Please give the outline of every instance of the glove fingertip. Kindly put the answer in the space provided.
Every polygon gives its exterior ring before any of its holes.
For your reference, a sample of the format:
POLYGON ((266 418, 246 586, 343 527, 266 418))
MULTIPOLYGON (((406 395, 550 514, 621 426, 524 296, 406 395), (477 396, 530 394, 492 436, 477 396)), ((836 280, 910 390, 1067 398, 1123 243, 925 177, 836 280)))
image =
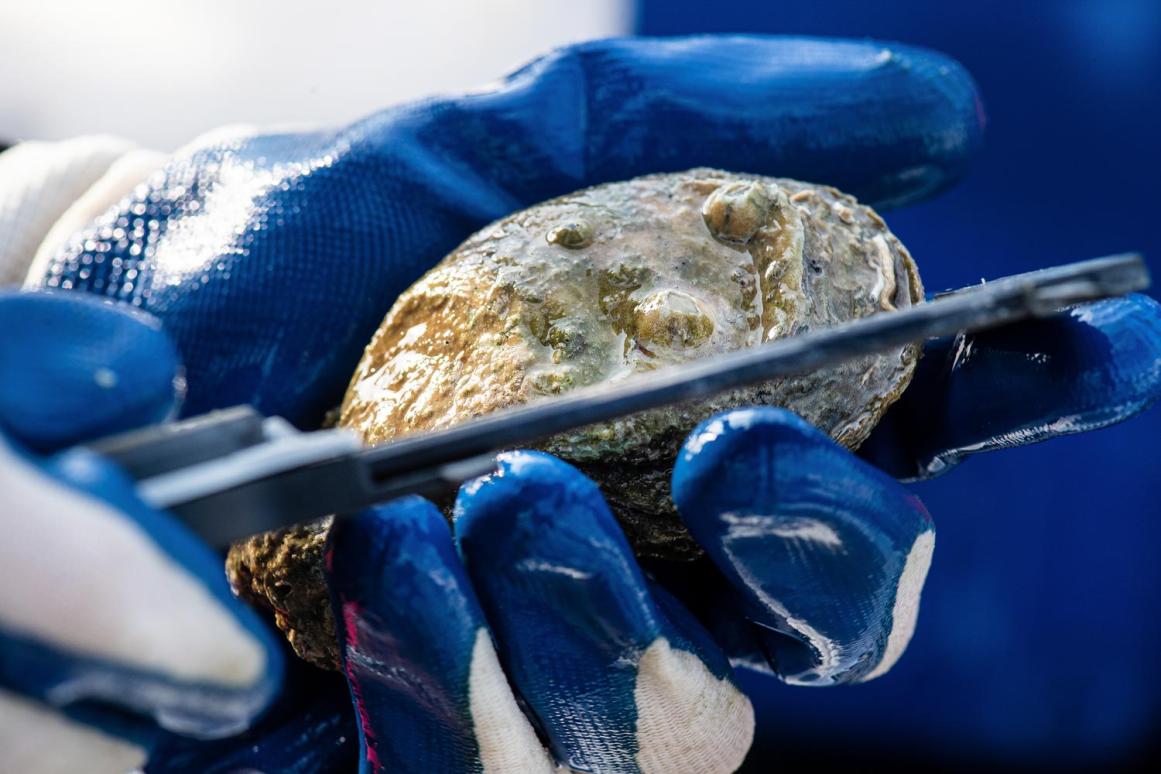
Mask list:
POLYGON ((488 629, 469 581, 456 554, 447 522, 433 503, 411 495, 352 515, 336 517, 328 542, 325 567, 345 675, 358 718, 364 771, 475 771, 486 752, 487 728, 473 691, 491 645, 488 629))
POLYGON ((583 509, 586 513, 586 524, 597 523, 602 539, 622 544, 628 553, 628 546, 597 485, 573 467, 549 454, 533 451, 518 451, 499 455, 497 473, 471 481, 460 490, 454 509, 455 534, 462 551, 472 551, 490 544, 509 552, 523 550, 525 541, 544 537, 537 529, 537 524, 551 519, 561 536, 572 535, 568 519, 557 518, 552 503, 571 509, 583 509), (514 508, 515 503, 529 503, 529 508, 514 508))
POLYGON ((6 332, 0 343, 0 367, 7 377, 0 383, 0 426, 29 448, 46 453, 98 437, 159 422, 176 413, 185 386, 177 349, 154 317, 125 305, 108 303, 83 294, 37 293, 0 293, 0 325, 6 332))
POLYGON ((901 479, 924 479, 945 473, 969 455, 1103 428, 1131 418, 1161 399, 1161 304, 1146 295, 1132 294, 1071 307, 1050 316, 954 338, 928 342, 912 383, 858 453, 901 479))
POLYGON ((779 408, 741 409, 711 418, 691 434, 675 467, 673 491, 679 514, 712 560, 735 587, 777 673, 789 683, 822 685, 857 681, 882 674, 898 659, 911 636, 934 541, 933 526, 924 506, 895 481, 858 458, 797 417, 779 408))

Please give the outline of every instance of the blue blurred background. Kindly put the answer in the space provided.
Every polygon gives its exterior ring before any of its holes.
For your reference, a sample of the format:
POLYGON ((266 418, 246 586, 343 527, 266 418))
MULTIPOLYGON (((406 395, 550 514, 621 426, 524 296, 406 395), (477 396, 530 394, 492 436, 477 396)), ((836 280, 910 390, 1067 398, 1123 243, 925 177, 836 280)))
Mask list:
MULTIPOLYGON (((763 729, 752 762, 781 759, 965 764, 973 761, 1086 767, 1145 762, 1161 722, 1161 511, 1161 464, 1158 460, 1161 410, 1155 408, 1131 423, 1030 448, 974 457, 946 477, 916 486, 938 523, 937 549, 915 638, 906 656, 887 678, 853 689, 805 690, 751 683, 763 729)), ((887 215, 887 221, 916 257, 930 291, 980 279, 1129 249, 1144 251, 1156 278, 1161 278, 1161 3, 1156 0, 977 0, 965 2, 830 0, 814 3, 774 3, 757 0, 644 0, 639 7, 637 31, 657 35, 740 31, 866 37, 904 42, 944 51, 962 62, 978 82, 987 116, 984 152, 966 181, 936 201, 887 215)))

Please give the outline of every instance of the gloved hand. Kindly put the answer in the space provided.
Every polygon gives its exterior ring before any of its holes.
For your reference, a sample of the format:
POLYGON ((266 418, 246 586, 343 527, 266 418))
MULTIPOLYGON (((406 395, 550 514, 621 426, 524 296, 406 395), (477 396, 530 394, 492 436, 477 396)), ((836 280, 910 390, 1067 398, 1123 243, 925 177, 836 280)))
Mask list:
POLYGON ((184 387, 176 350, 155 319, 144 313, 77 294, 22 294, 0 291, 0 510, 4 538, 0 542, 0 771, 128 770, 144 763, 146 740, 117 716, 101 716, 104 733, 49 714, 13 693, 79 709, 87 701, 111 702, 151 716, 164 727, 197 736, 223 736, 247 728, 278 692, 282 678, 282 651, 255 613, 233 597, 223 576, 220 557, 174 521, 139 502, 129 478, 104 459, 82 448, 61 449, 106 434, 161 421, 174 413, 184 387))
MULTIPOLYGON (((475 228, 509 211, 588 184, 703 164, 833 183, 880 207, 920 199, 958 178, 979 140, 979 109, 970 82, 954 62, 903 47, 791 39, 705 38, 673 41, 611 41, 567 49, 530 65, 491 92, 393 109, 334 133, 218 136, 185 150, 86 233, 46 260, 34 284, 83 289, 127 300, 156 313, 177 340, 190 374, 189 414, 245 400, 308 425, 336 401, 361 349, 396 294, 475 228)), ((515 455, 499 475, 460 494, 458 531, 463 566, 421 502, 402 501, 341 524, 333 536, 331 580, 367 764, 392 768, 444 762, 471 767, 492 755, 516 755, 547 764, 500 684, 501 664, 559 759, 608 770, 676 760, 730 767, 748 740, 746 705, 728 682, 720 655, 680 606, 648 587, 590 485, 556 461, 515 455), (498 662, 482 632, 485 619, 495 636, 498 662), (497 742, 496 717, 511 722, 497 742), (435 745, 434 732, 457 743, 435 745)), ((922 507, 893 481, 780 411, 738 412, 696 432, 675 476, 675 495, 684 518, 717 567, 703 576, 722 617, 704 616, 732 655, 770 665, 797 682, 857 680, 883 672, 906 644, 929 550, 930 526, 922 507)), ((1091 360, 1052 371, 1108 420, 1128 413, 1127 384, 1140 404, 1156 391, 1143 356, 1155 343, 1156 309, 1141 300, 1138 313, 1111 314, 1144 342, 1126 354, 1106 343, 1116 326, 1087 325, 1091 360)), ((1003 417, 988 429, 996 438, 1029 422, 1067 430, 1052 408, 1003 417)), ((884 445, 905 463, 917 448, 902 441, 884 445)), ((1022 353, 1033 358, 1043 343, 1031 339, 1022 353)))
MULTIPOLYGON (((502 662, 561 757, 605 769, 672 768, 674 750, 695 770, 729 769, 748 743, 748 705, 726 679, 725 659, 678 604, 642 576, 594 487, 566 465, 543 455, 519 454, 506 457, 500 474, 465 489, 460 499, 458 530, 467 571, 453 551, 443 518, 422 500, 405 499, 339 524, 335 531, 331 571, 351 682, 369 755, 389 767, 439 771, 469 768, 478 761, 548 763, 503 678, 486 626, 490 623, 502 662)), ((751 665, 774 664, 800 683, 826 652, 847 677, 873 677, 895 659, 909 632, 932 533, 921 507, 898 486, 783 411, 735 411, 698 429, 679 463, 675 490, 685 519, 735 586, 723 585, 702 568, 681 568, 708 585, 695 591, 719 610, 710 620, 720 641, 751 665), (764 626, 739 625, 738 607, 764 626), (870 583, 855 572, 860 567, 878 574, 870 583)), ((211 587, 212 597, 261 641, 265 636, 223 591, 219 564, 174 524, 144 508, 112 467, 78 449, 44 462, 10 451, 0 468, 12 508, 5 510, 9 552, 4 556, 0 674, 5 684, 58 703, 96 697, 175 715, 208 710, 212 724, 244 722, 270 695, 255 687, 236 689, 232 698, 166 674, 245 662, 246 646, 209 607, 198 608, 165 561, 94 601, 92 590, 106 588, 112 568, 139 567, 152 557, 147 542, 110 557, 70 553, 78 579, 40 580, 24 558, 28 545, 75 549, 54 526, 72 529, 107 550, 122 531, 103 509, 69 503, 44 513, 18 497, 40 487, 40 499, 76 497, 73 486, 94 494, 142 527, 211 587), (89 629, 69 612, 87 603, 102 619, 89 629), (111 650, 114 658, 84 658, 82 652, 111 650), (208 636, 191 643, 191 623, 208 636), (118 652, 125 630, 136 637, 118 652), (142 653, 159 659, 141 669, 142 653)), ((6 338, 0 408, 5 431, 46 447, 157 419, 172 408, 175 365, 169 343, 146 318, 71 296, 9 295, 0 299, 6 338)), ((973 368, 1004 358, 1028 365, 1025 373, 1002 368, 1056 401, 1023 417, 1042 424, 1052 413, 1085 424, 1132 410, 1157 391, 1157 305, 1136 298, 1093 305, 1048 321, 964 341, 977 355, 953 369, 951 382, 929 387, 927 406, 996 380, 973 368), (1064 353, 1069 365, 1044 369, 1064 353)), ((226 770, 243 766, 310 771, 347 761, 347 726, 329 696, 301 696, 296 710, 239 739, 200 747, 162 742, 149 763, 153 770, 226 770)), ((75 728, 64 728, 4 692, 3 760, 24 770, 68 768, 70 746, 90 769, 135 765, 155 738, 119 745, 75 728)))
MULTIPOLYGON (((403 499, 336 524, 328 570, 368 762, 421 771, 553 769, 555 765, 515 699, 504 670, 549 739, 554 755, 572 766, 602 770, 731 771, 741 763, 754 730, 750 704, 733 684, 727 660, 696 621, 662 590, 650 587, 595 486, 567 465, 544 454, 518 453, 504 457, 499 473, 464 488, 457 523, 464 563, 457 557, 443 515, 420 498, 403 499)), ((280 676, 280 658, 267 633, 227 592, 218 558, 170 519, 143 506, 122 474, 96 455, 77 447, 51 458, 35 457, 12 438, 42 453, 95 436, 161 420, 173 410, 181 374, 170 342, 148 316, 81 295, 9 293, 0 297, 0 320, 10 335, 1 351, 0 424, 7 438, 0 470, 8 497, 0 605, 0 680, 5 686, 59 706, 94 699, 150 713, 168 729, 211 737, 243 729, 271 700, 280 676)), ((6 742, 0 760, 21 768, 137 766, 156 738, 119 739, 115 726, 95 744, 92 733, 54 721, 5 693, 6 742)), ((922 508, 904 507, 875 526, 889 543, 930 529, 922 508)), ((852 589, 848 597, 858 609, 867 590, 890 597, 896 569, 888 558, 880 578, 852 589)), ((786 413, 770 411, 827 446, 831 444, 786 413)), ((175 761, 173 753, 150 763, 163 770, 175 761)), ((316 761, 318 749, 303 750, 301 760, 316 761)))
MULTIPOLYGON (((749 746, 751 709, 732 683, 725 658, 797 684, 855 683, 881 676, 900 657, 914 629, 919 596, 933 547, 934 529, 921 503, 897 482, 784 410, 738 409, 707 421, 690 435, 675 468, 673 490, 680 514, 709 557, 703 563, 652 565, 653 575, 641 572, 595 485, 558 459, 530 451, 504 455, 497 473, 464 486, 457 499, 453 537, 434 505, 409 497, 335 523, 327 570, 351 694, 357 709, 365 770, 549 770, 555 762, 595 771, 729 771, 749 746), (548 743, 547 757, 533 729, 548 743)), ((866 454, 905 472, 947 467, 966 448, 982 450, 1089 428, 1130 416, 1161 393, 1161 306, 1135 296, 1082 306, 1040 321, 962 338, 953 349, 936 341, 895 422, 884 423, 866 454), (925 425, 896 424, 922 410, 925 425)), ((233 749, 230 765, 261 766, 246 742, 233 749)))

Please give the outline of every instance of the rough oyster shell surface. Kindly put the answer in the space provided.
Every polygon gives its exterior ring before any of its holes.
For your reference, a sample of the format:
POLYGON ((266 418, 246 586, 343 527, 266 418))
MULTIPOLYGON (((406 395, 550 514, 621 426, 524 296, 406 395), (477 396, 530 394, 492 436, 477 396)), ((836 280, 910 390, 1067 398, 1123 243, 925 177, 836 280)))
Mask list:
MULTIPOLYGON (((498 409, 550 397, 581 386, 627 379, 651 370, 919 303, 923 294, 915 263, 875 212, 837 190, 796 181, 697 169, 681 173, 656 175, 586 189, 518 212, 479 231, 398 298, 365 352, 343 402, 339 424, 358 430, 369 444, 389 441, 413 432, 445 428, 498 409)), ((919 351, 914 345, 792 378, 773 381, 701 401, 638 414, 548 439, 541 447, 574 464, 599 483, 639 554, 690 556, 698 551, 673 512, 668 490, 673 461, 685 436, 701 419, 740 404, 786 406, 851 449, 859 445, 910 380, 919 351)))
POLYGON ((338 669, 340 664, 339 649, 326 581, 323 572, 326 541, 332 519, 326 519, 260 534, 235 543, 227 554, 226 573, 232 589, 243 600, 272 611, 275 625, 282 631, 296 654, 308 662, 325 669, 338 669))

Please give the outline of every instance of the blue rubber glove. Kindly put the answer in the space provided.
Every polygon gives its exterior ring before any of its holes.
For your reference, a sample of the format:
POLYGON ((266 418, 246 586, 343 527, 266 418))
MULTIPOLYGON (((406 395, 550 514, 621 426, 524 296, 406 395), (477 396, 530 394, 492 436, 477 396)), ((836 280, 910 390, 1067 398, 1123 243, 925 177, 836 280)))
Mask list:
POLYGON ((584 771, 727 772, 737 769, 749 748, 753 731, 752 706, 734 684, 728 662, 698 623, 643 576, 623 535, 595 485, 567 464, 542 453, 516 452, 501 457, 498 472, 464 487, 456 504, 456 550, 444 516, 421 498, 406 498, 335 524, 331 539, 332 561, 328 570, 347 676, 360 720, 365 771, 553 771, 558 763, 584 771))
POLYGON ((860 449, 860 455, 901 479, 916 480, 944 473, 968 454, 1020 445, 1104 427, 1123 420, 1147 408, 1157 397, 1157 383, 1161 370, 1157 301, 1136 293, 1125 298, 1083 305, 1047 318, 995 330, 928 343, 913 382, 860 449))
POLYGON ((1 768, 8 770, 103 770, 116 764, 131 768, 143 763, 145 740, 116 716, 106 717, 105 732, 76 728, 65 718, 52 719, 12 693, 75 710, 94 700, 151 716, 164 727, 199 737, 222 736, 247 727, 279 691, 283 655, 265 625, 230 593, 219 557, 172 519, 143 505, 123 472, 85 449, 56 450, 101 435, 161 421, 174 413, 184 384, 174 346, 153 317, 76 294, 0 294, 0 512, 0 684, 1 768))
MULTIPOLYGON (((334 525, 329 576, 346 672, 358 711, 366 770, 466 770, 550 765, 516 708, 525 708, 557 761, 585 771, 730 771, 748 744, 749 707, 734 689, 725 658, 803 686, 861 682, 884 675, 902 654, 915 629, 919 598, 935 544, 932 522, 919 500, 891 477, 783 409, 755 408, 732 411, 704 422, 688 438, 674 471, 673 493, 680 515, 708 556, 700 564, 652 565, 655 575, 642 574, 595 485, 564 463, 542 454, 519 452, 503 457, 499 472, 462 488, 455 509, 455 542, 435 507, 417 498, 402 500, 334 525)), ((1140 295, 1073 308, 1044 320, 962 338, 952 351, 937 341, 900 412, 926 411, 940 420, 917 426, 884 423, 874 444, 890 461, 943 469, 964 450, 985 450, 1090 429, 1127 418, 1161 396, 1161 305, 1140 295)))
POLYGON ((673 496, 683 519, 712 561, 713 571, 658 569, 704 621, 736 663, 774 673, 791 683, 851 682, 873 678, 890 669, 910 637, 934 535, 924 530, 925 512, 918 500, 882 470, 910 480, 948 471, 966 454, 1016 446, 1098 428, 1130 418, 1161 398, 1161 305, 1146 296, 1135 295, 1074 307, 1041 320, 930 343, 915 379, 855 457, 786 412, 770 409, 741 410, 706 423, 691 435, 674 471, 673 496), (744 617, 758 627, 738 624, 744 617))
MULTIPOLYGON (((543 455, 520 453, 505 458, 500 473, 464 488, 457 509, 461 561, 438 511, 412 497, 339 523, 334 532, 330 574, 368 769, 472 770, 483 761, 549 763, 518 707, 533 714, 559 759, 601 770, 674 770, 673 759, 651 757, 679 750, 691 770, 729 769, 745 749, 748 707, 728 681, 724 658, 680 605, 641 574, 594 486, 564 464, 543 455), (519 705, 504 680, 501 664, 524 702, 519 705), (681 730, 680 747, 664 731, 681 730)), ((757 659, 797 682, 810 682, 808 674, 864 680, 888 668, 908 635, 932 531, 923 508, 898 485, 783 410, 752 408, 712 419, 692 434, 675 473, 675 493, 682 515, 732 585, 711 595, 718 610, 744 606, 757 659)), ((1155 302, 1135 297, 1074 309, 1046 322, 1057 336, 1032 338, 1022 326, 976 338, 977 363, 999 362, 999 351, 1023 362, 1045 364, 1044 352, 1069 352, 1071 366, 1040 370, 1045 394, 1066 396, 1052 405, 1082 424, 1113 419, 1110 408, 1131 411, 1158 394, 1161 315, 1155 302)), ((50 295, 4 298, 5 323, 31 346, 16 361, 21 368, 80 363, 61 383, 98 406, 111 383, 133 383, 137 394, 172 395, 173 358, 154 328, 108 307, 50 295), (93 341, 60 325, 70 319, 103 342, 124 342, 108 356, 93 360, 93 341), (51 347, 35 334, 52 330, 51 347)), ((161 771, 204 771, 256 766, 291 771, 335 770, 350 759, 348 726, 332 698, 301 697, 297 709, 238 739, 201 747, 171 741, 156 748, 149 767, 161 771)), ((1 390, 5 412, 26 420, 41 407, 20 399, 37 391, 1 390)), ((168 411, 173 397, 134 407, 142 419, 168 411)), ((1012 428, 1048 418, 1031 410, 1012 428)), ((994 377, 1013 373, 1005 364, 994 377)))

